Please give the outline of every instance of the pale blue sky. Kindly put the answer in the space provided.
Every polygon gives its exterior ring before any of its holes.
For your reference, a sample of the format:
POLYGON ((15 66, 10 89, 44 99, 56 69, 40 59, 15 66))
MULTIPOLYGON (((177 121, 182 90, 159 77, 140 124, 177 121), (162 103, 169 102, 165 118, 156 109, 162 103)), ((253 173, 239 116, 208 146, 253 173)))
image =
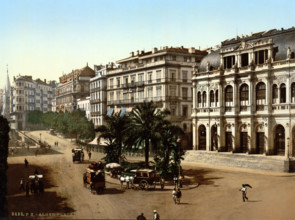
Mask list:
POLYGON ((63 73, 69 73, 72 69, 83 68, 88 61, 90 68, 95 64, 106 64, 129 56, 130 52, 144 49, 148 51, 154 47, 169 46, 200 47, 204 49, 218 44, 222 41, 240 34, 247 34, 275 28, 290 28, 295 25, 295 0, 263 0, 259 1, 249 0, 245 1, 231 0, 149 0, 34 0, 0 0, 0 89, 4 86, 6 71, 6 64, 8 64, 10 77, 20 74, 32 75, 34 79, 38 78, 50 80, 57 80, 63 73))

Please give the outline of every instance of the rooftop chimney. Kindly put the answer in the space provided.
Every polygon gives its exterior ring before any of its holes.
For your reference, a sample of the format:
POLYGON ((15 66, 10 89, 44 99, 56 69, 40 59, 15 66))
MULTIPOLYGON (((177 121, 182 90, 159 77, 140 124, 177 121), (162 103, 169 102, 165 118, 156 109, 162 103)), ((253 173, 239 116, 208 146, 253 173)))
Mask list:
POLYGON ((154 53, 158 52, 158 49, 156 47, 152 49, 152 53, 154 53))
POLYGON ((190 47, 189 49, 189 53, 192 53, 190 54, 195 53, 195 48, 194 47, 190 47))
POLYGON ((133 57, 134 56, 134 52, 130 52, 130 56, 133 57))

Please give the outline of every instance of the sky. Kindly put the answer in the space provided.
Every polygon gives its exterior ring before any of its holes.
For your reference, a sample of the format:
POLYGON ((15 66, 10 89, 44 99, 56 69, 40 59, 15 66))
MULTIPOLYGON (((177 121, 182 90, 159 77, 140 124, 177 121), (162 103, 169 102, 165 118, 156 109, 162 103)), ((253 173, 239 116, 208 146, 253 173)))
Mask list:
POLYGON ((203 49, 217 45, 226 39, 233 38, 237 35, 242 35, 273 29, 290 28, 295 26, 295 0, 289 0, 167 0, 0 0, 0 88, 4 87, 6 80, 7 64, 11 83, 15 75, 32 75, 34 79, 59 80, 59 77, 72 71, 84 67, 87 63, 92 68, 96 65, 105 64, 119 60, 130 56, 130 52, 140 50, 150 51, 155 47, 171 46, 176 47, 193 47, 203 49))

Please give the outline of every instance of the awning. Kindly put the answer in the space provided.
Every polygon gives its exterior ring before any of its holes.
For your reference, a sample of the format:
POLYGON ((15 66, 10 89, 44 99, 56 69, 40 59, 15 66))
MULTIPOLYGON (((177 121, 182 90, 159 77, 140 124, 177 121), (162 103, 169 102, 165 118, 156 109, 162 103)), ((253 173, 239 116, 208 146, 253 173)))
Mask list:
POLYGON ((125 115, 126 111, 126 109, 124 108, 121 109, 120 117, 123 117, 125 115))
POLYGON ((108 110, 107 115, 107 116, 111 117, 114 111, 114 109, 112 108, 108 110))

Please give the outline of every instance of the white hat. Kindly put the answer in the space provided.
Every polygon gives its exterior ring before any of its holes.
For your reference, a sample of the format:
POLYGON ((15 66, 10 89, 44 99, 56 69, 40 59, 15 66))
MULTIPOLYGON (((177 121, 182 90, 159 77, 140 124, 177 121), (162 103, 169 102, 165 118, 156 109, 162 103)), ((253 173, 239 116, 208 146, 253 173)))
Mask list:
POLYGON ((157 212, 155 209, 154 212, 157 212))

